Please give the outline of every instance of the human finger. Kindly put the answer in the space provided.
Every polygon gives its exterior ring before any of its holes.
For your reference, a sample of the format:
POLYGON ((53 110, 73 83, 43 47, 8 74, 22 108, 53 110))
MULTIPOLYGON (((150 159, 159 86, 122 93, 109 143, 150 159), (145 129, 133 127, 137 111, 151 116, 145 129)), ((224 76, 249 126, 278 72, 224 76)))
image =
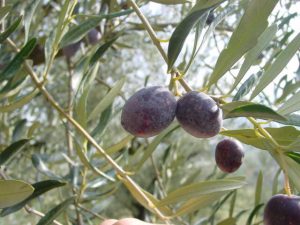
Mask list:
POLYGON ((144 222, 140 220, 132 218, 126 218, 122 219, 113 224, 114 225, 154 225, 156 224, 148 223, 144 222))
POLYGON ((113 225, 117 222, 119 222, 117 220, 113 219, 109 219, 104 221, 99 225, 113 225))

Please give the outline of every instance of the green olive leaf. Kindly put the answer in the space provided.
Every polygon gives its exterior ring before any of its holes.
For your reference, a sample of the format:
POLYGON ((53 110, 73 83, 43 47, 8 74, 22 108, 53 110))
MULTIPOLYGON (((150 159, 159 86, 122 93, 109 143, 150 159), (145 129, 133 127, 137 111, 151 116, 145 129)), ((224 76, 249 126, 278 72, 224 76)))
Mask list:
POLYGON ((171 37, 170 40, 168 47, 168 70, 171 70, 173 66, 181 51, 185 41, 191 30, 197 22, 207 12, 213 8, 218 6, 218 5, 227 0, 201 0, 196 3, 196 4, 191 10, 187 16, 178 24, 171 37))
POLYGON ((9 207, 18 203, 22 201, 28 197, 33 193, 34 189, 31 185, 22 181, 16 180, 0 180, 0 208, 4 208, 9 207))
POLYGON ((245 101, 233 101, 235 102, 228 103, 221 106, 223 110, 225 120, 226 118, 245 117, 252 117, 262 119, 271 120, 275 120, 279 121, 282 120, 286 120, 285 117, 276 112, 270 108, 264 105, 245 101))
POLYGON ((209 79, 208 88, 214 84, 236 63, 245 53, 256 45, 259 37, 262 33, 267 28, 268 24, 268 18, 271 13, 279 0, 253 0, 248 2, 248 6, 238 26, 233 33, 226 48, 222 51, 218 59, 212 74, 209 79))

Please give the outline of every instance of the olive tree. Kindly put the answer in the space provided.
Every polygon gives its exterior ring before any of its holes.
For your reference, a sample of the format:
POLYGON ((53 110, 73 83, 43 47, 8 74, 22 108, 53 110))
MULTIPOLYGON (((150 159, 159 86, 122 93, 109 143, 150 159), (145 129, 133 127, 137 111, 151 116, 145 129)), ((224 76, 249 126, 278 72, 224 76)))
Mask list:
POLYGON ((298 224, 300 212, 298 194, 300 190, 299 115, 300 35, 294 23, 299 23, 299 2, 287 0, 200 0, 196 1, 182 0, 119 1, 97 0, 84 1, 70 0, 59 1, 53 0, 1 0, 0 17, 1 22, 0 45, 0 215, 5 224, 99 224, 107 218, 133 217, 149 222, 169 224, 262 224, 269 225, 298 224), (286 203, 291 210, 279 210, 286 203))

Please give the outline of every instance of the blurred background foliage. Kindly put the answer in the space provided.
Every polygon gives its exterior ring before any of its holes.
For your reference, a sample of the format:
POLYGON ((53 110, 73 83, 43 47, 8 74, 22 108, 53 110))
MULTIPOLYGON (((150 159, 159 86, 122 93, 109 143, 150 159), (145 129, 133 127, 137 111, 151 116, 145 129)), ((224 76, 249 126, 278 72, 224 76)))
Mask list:
MULTIPOLYGON (((32 38, 36 38, 37 44, 27 59, 41 79, 47 65, 51 65, 47 74, 45 86, 57 102, 85 128, 104 149, 108 151, 118 164, 131 173, 134 180, 144 189, 160 199, 182 186, 202 181, 227 178, 226 174, 217 169, 214 160, 214 149, 216 144, 222 137, 221 135, 208 139, 198 139, 190 136, 175 125, 170 129, 157 137, 146 139, 132 137, 124 131, 120 124, 120 113, 125 100, 143 86, 159 85, 168 86, 171 77, 166 73, 167 66, 152 42, 139 19, 126 1, 108 0, 79 0, 67 22, 66 29, 78 29, 87 20, 100 15, 109 15, 98 21, 90 30, 94 27, 100 35, 96 43, 91 44, 86 36, 73 38, 64 34, 52 63, 47 58, 51 51, 47 45, 58 25, 63 8, 67 1, 7 0, 6 5, 10 6, 9 12, 2 22, 2 31, 9 27, 22 15, 22 20, 16 29, 8 36, 19 48, 32 38), (68 55, 66 47, 76 42, 78 48, 68 55), (100 54, 94 63, 90 65, 90 59, 98 49, 100 54), (91 114, 101 101, 102 108, 91 114), (148 157, 144 152, 152 152, 148 157), (90 115, 94 116, 85 121, 90 115)), ((45 213, 69 197, 76 195, 76 201, 56 219, 63 224, 99 224, 105 218, 133 217, 154 222, 158 221, 157 217, 139 204, 117 177, 113 169, 99 153, 61 116, 53 108, 40 93, 32 97, 29 102, 18 105, 17 102, 32 91, 34 86, 23 66, 15 72, 14 80, 1 81, 0 146, 1 150, 21 139, 30 139, 17 154, 0 167, 2 178, 22 180, 32 184, 45 180, 56 180, 65 184, 39 196, 27 203, 33 209, 45 213), (83 159, 82 153, 86 154, 88 162, 83 159), (7 88, 9 81, 14 86, 7 88)), ((271 157, 264 151, 245 145, 246 155, 242 166, 233 176, 245 176, 247 184, 237 191, 231 191, 205 206, 174 219, 174 224, 262 224, 262 207, 260 203, 264 203, 272 194, 283 191, 283 175, 278 173, 278 167, 271 157), (236 221, 228 220, 233 216, 236 221)), ((240 1, 228 0, 210 12, 209 19, 225 14, 225 18, 217 25, 202 47, 185 75, 187 81, 194 90, 201 90, 211 74, 221 50, 225 47, 238 24, 249 1, 240 1)), ((270 23, 278 25, 278 30, 268 45, 261 53, 231 96, 233 96, 244 81, 252 75, 256 74, 273 61, 299 31, 299 1, 280 0, 269 19, 270 23)), ((138 5, 151 23, 165 50, 175 27, 185 17, 193 4, 181 1, 176 5, 161 4, 169 1, 158 0, 156 1, 139 1, 138 5)), ((300 58, 299 50, 277 79, 255 98, 257 102, 275 109, 299 89, 300 58)), ((23 209, 0 218, 1 224, 36 224, 41 218, 23 209)), ((225 95, 231 88, 242 62, 239 61, 226 76, 209 90, 212 95, 225 95)), ((0 68, 2 73, 15 56, 11 46, 4 41, 0 43, 0 68)), ((195 38, 193 29, 184 46, 177 62, 182 62, 177 68, 184 68, 191 56, 195 38)), ((251 124, 245 118, 225 120, 224 127, 228 129, 250 128, 251 124)), ((208 29, 210 21, 206 21, 204 29, 208 29)), ((176 203, 172 206, 177 209, 180 205, 176 203)), ((271 126, 278 127, 276 122, 271 126)), ((181 87, 180 92, 185 93, 181 87)))

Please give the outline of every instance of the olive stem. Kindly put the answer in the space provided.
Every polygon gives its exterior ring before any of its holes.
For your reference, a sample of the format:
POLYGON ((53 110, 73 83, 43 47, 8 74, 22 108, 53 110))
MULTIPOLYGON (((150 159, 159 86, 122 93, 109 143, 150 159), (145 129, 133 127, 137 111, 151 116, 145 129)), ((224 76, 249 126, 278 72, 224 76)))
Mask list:
POLYGON ((284 171, 285 185, 285 190, 287 195, 290 196, 292 195, 290 186, 289 179, 288 175, 286 171, 284 171))
POLYGON ((99 213, 96 213, 91 210, 90 210, 79 204, 78 207, 83 210, 98 218, 102 220, 106 220, 108 218, 102 217, 104 216, 97 214, 99 213))
MULTIPOLYGON (((42 218, 43 216, 44 218, 45 214, 32 208, 27 205, 23 208, 25 208, 26 212, 30 214, 34 214, 42 218)), ((62 225, 61 223, 56 220, 53 220, 53 224, 58 225, 62 225)))
POLYGON ((278 144, 278 142, 270 135, 268 131, 263 128, 254 118, 250 117, 248 117, 248 120, 260 131, 263 136, 271 141, 274 146, 275 151, 279 154, 279 157, 281 162, 279 163, 281 166, 284 173, 284 187, 287 195, 290 196, 291 196, 291 191, 288 174, 287 171, 287 166, 282 154, 281 149, 282 151, 282 146, 278 144))
POLYGON ((158 185, 161 190, 162 195, 164 195, 161 197, 166 197, 167 195, 167 193, 163 184, 161 180, 161 176, 158 167, 157 169, 157 165, 156 165, 154 160, 153 153, 150 157, 151 161, 151 163, 155 172, 156 176, 156 179, 158 183, 158 185))
POLYGON ((286 168, 287 168, 286 162, 285 161, 283 157, 283 155, 279 150, 278 152, 283 169, 284 179, 284 188, 287 195, 290 196, 292 195, 289 181, 288 173, 286 168))
MULTIPOLYGON (((136 4, 134 0, 128 0, 129 4, 130 4, 137 15, 140 19, 149 35, 152 41, 157 48, 163 58, 166 63, 168 63, 168 57, 161 45, 159 40, 156 35, 156 34, 151 25, 147 19, 141 11, 137 4, 136 4)), ((187 92, 190 92, 192 89, 182 77, 181 76, 178 80, 179 82, 187 92)), ((171 73, 174 73, 176 77, 177 76, 179 75, 177 70, 173 68, 171 73)))
POLYGON ((141 11, 138 6, 135 2, 134 0, 128 0, 129 4, 131 5, 133 9, 144 25, 152 41, 159 51, 161 55, 165 61, 166 63, 168 60, 168 58, 164 50, 161 45, 159 40, 156 35, 156 34, 151 25, 147 19, 141 11))

